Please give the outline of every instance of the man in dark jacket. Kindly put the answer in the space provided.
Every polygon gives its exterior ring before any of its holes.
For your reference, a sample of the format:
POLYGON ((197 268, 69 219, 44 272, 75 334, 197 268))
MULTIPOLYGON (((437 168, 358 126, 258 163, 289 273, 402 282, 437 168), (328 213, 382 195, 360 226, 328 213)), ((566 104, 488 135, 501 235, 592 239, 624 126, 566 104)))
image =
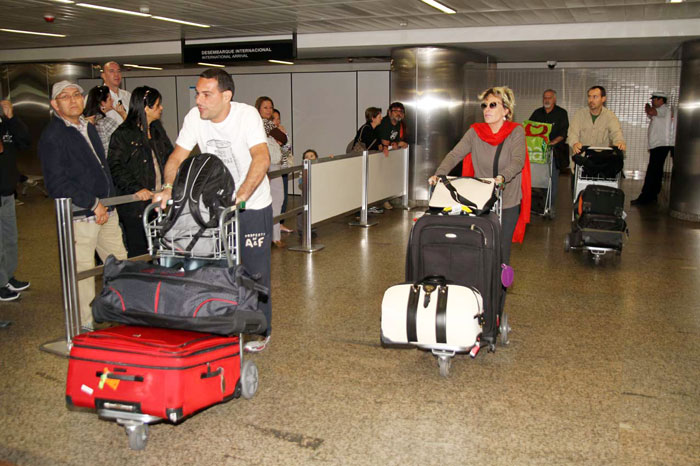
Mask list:
MULTIPOLYGON (((51 105, 53 112, 52 120, 43 132, 39 142, 38 150, 46 186, 50 196, 54 198, 71 198, 73 205, 73 224, 76 254, 77 272, 94 267, 94 255, 96 251, 103 260, 111 253, 118 259, 126 259, 126 253, 116 210, 103 206, 101 199, 115 196, 115 190, 100 138, 94 126, 88 123, 82 116, 84 106, 83 89, 77 84, 67 81, 61 81, 53 85, 51 105)), ((94 296, 94 278, 87 278, 78 282, 78 294, 82 325, 88 330, 93 328, 90 304, 94 296)))
POLYGON ((559 170, 568 167, 568 163, 569 155, 566 140, 569 124, 567 111, 556 104, 557 100, 556 90, 548 89, 543 92, 543 106, 535 110, 532 114, 529 119, 533 121, 552 124, 549 145, 552 146, 552 154, 555 160, 552 160, 552 170, 551 174, 553 202, 551 215, 554 217, 556 196, 558 186, 559 170))
POLYGON ((18 264, 17 233, 14 193, 19 179, 19 174, 16 163, 18 150, 28 149, 31 141, 27 128, 14 114, 12 105, 9 100, 0 100, 0 261, 0 301, 11 301, 20 298, 19 292, 28 288, 30 283, 15 279, 14 274, 18 264))

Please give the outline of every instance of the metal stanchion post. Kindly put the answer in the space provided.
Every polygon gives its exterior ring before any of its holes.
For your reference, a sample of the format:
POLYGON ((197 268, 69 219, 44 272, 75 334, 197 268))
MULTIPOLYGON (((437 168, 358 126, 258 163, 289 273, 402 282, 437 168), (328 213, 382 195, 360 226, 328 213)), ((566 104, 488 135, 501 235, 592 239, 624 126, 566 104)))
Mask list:
POLYGON ((314 246, 311 241, 312 237, 311 224, 311 160, 303 160, 302 183, 303 187, 302 198, 304 209, 302 216, 303 223, 302 238, 302 246, 289 247, 288 250, 312 253, 324 248, 324 245, 318 244, 314 246))
POLYGON ((364 149, 362 157, 362 204, 360 212, 360 219, 361 220, 349 223, 350 226, 358 226, 366 228, 377 224, 378 222, 374 222, 368 223, 368 178, 369 166, 368 151, 364 149))
POLYGON ((407 147, 404 150, 404 162, 405 166, 404 175, 404 183, 402 201, 402 208, 410 210, 408 192, 409 194, 409 169, 410 157, 409 152, 411 148, 407 147))
POLYGON ((72 200, 68 198, 60 198, 55 200, 57 223, 59 254, 66 330, 66 338, 43 344, 40 348, 45 351, 62 356, 68 356, 72 342, 73 337, 79 333, 81 323, 77 287, 77 279, 72 209, 72 200))

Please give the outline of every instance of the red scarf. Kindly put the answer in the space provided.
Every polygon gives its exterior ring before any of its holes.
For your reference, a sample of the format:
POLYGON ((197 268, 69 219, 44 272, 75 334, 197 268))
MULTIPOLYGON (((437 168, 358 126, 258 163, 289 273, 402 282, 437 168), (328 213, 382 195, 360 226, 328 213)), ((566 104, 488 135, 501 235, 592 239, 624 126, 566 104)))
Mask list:
MULTIPOLYGON (((513 236, 513 242, 522 243, 525 234, 526 224, 530 222, 531 198, 531 177, 529 159, 526 147, 526 154, 525 161, 521 175, 521 186, 522 196, 519 216, 513 236)), ((487 123, 476 123, 471 126, 476 132, 479 138, 490 145, 497 146, 507 138, 515 128, 522 125, 509 121, 504 121, 504 123, 497 133, 493 133, 487 123)), ((465 156, 463 161, 462 176, 474 176, 475 173, 471 157, 471 152, 465 156)))

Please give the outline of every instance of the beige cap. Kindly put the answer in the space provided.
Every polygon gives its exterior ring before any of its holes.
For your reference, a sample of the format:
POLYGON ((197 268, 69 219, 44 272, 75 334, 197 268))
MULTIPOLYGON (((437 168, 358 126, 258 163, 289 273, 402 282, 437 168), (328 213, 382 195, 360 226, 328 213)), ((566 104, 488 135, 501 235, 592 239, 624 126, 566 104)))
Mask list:
POLYGON ((51 99, 53 100, 64 90, 69 87, 74 87, 79 90, 82 95, 84 92, 83 88, 77 84, 67 80, 62 81, 58 82, 53 85, 52 90, 51 99))

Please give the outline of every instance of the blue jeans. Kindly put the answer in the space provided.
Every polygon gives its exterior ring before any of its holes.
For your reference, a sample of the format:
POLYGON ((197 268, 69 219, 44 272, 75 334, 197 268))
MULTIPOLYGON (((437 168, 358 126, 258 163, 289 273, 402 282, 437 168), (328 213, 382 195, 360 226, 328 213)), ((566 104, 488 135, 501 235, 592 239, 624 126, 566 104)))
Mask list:
POLYGON ((14 195, 0 196, 0 286, 3 287, 8 283, 9 279, 13 277, 17 267, 18 257, 18 239, 16 222, 15 199, 14 195))

